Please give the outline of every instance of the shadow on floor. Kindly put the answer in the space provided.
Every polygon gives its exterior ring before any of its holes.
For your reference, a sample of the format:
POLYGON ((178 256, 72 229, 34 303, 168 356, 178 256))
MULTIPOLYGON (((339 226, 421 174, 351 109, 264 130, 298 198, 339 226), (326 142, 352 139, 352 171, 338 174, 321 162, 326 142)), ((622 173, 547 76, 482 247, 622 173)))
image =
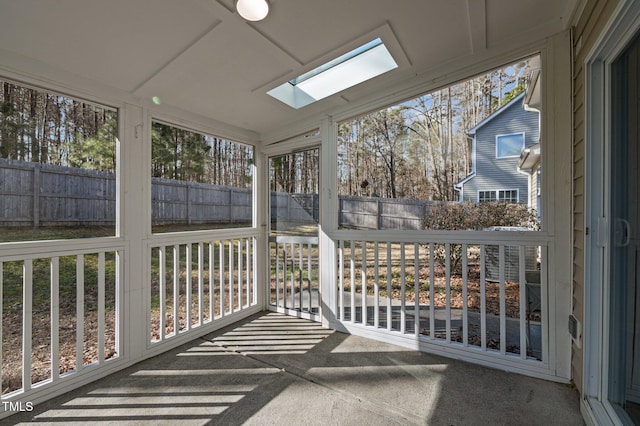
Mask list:
POLYGON ((282 424, 319 425, 335 424, 380 425, 401 424, 470 425, 507 424, 582 425, 577 392, 571 387, 503 372, 323 329, 316 323, 272 313, 263 313, 151 359, 38 406, 31 413, 22 413, 3 420, 3 424, 136 424, 199 425, 282 424))

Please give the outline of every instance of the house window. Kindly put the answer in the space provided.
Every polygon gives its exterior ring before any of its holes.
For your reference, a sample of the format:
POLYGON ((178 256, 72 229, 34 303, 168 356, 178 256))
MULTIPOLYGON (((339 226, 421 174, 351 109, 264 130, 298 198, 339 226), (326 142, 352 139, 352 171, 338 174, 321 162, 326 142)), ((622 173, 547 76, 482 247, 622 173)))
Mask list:
POLYGON ((511 203, 519 203, 519 197, 517 188, 512 190, 502 190, 480 191, 478 193, 478 202, 493 202, 497 201, 511 203))
POLYGON ((514 134, 500 135, 496 135, 496 158, 501 158, 518 157, 521 153, 525 146, 525 137, 524 133, 512 133, 514 134))
POLYGON ((501 201, 511 203, 516 203, 519 201, 518 196, 518 191, 516 190, 502 190, 498 191, 498 201, 501 201))
POLYGON ((488 202, 497 201, 496 195, 496 191, 479 191, 478 201, 481 202, 488 202))

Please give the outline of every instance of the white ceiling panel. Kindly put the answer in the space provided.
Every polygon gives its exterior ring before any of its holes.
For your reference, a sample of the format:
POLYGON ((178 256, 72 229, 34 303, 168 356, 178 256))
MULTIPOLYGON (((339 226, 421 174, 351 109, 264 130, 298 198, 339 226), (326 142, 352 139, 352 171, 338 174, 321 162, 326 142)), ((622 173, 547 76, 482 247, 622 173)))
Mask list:
POLYGON ((514 40, 541 40, 564 29, 576 0, 270 0, 271 12, 263 22, 247 23, 235 13, 233 0, 0 0, 0 51, 12 53, 0 58, 0 67, 19 71, 20 61, 15 60, 16 55, 43 63, 40 78, 53 80, 65 72, 71 82, 74 76, 125 92, 148 103, 152 96, 158 96, 173 111, 188 111, 234 126, 264 134, 321 114, 331 114, 337 107, 344 108, 408 86, 411 79, 433 69, 448 73, 447 64, 487 56, 495 46, 508 44, 514 40), (266 95, 268 90, 340 53, 377 29, 384 29, 393 35, 396 51, 402 51, 403 65, 395 70, 298 110, 293 109, 266 95))
POLYGON ((558 28, 564 26, 568 18, 564 13, 566 13, 566 1, 517 0, 486 0, 487 8, 487 35, 489 47, 508 41, 513 38, 519 37, 524 33, 534 31, 546 32, 545 27, 558 28))
POLYGON ((279 41, 284 48, 305 64, 334 50, 338 49, 346 43, 385 24, 389 24, 403 46, 414 55, 409 55, 411 62, 421 63, 430 59, 454 56, 469 52, 467 5, 466 0, 440 1, 427 0, 394 2, 388 1, 354 0, 292 1, 281 0, 272 2, 273 17, 255 25, 271 38, 279 41))
POLYGON ((138 1, 120 0, 98 1, 55 0, 51 1, 33 0, 8 1, 0 1, 0 48, 18 53, 53 65, 75 74, 79 74, 125 90, 131 90, 151 73, 160 67, 213 24, 216 18, 199 2, 177 2, 170 0, 138 1))
MULTIPOLYGON (((242 127, 252 126, 252 121, 242 117, 259 112, 257 106, 264 108, 275 105, 273 101, 261 92, 256 95, 253 90, 291 71, 300 65, 246 24, 239 25, 231 20, 222 23, 182 54, 139 89, 136 94, 149 99, 154 96, 159 96, 163 103, 177 105, 186 110, 213 117, 217 120, 237 124, 242 122, 242 127)), ((289 109, 275 104, 286 114, 289 109)))

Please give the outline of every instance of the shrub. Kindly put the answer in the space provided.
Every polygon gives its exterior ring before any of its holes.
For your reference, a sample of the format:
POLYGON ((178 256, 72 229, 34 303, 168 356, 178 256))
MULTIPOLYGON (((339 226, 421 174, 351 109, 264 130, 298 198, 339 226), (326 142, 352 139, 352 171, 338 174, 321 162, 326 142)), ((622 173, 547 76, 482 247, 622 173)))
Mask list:
MULTIPOLYGON (((429 210, 424 220, 424 228, 432 230, 481 230, 496 226, 505 226, 522 227, 532 230, 540 230, 540 224, 535 211, 522 204, 499 202, 485 202, 481 203, 463 202, 448 202, 431 205, 429 210)), ((462 248, 461 244, 450 244, 450 259, 452 272, 461 273, 462 248)), ((444 245, 437 245, 435 252, 435 261, 441 265, 445 265, 444 245)))
POLYGON ((507 226, 522 227, 532 230, 540 230, 540 224, 537 218, 536 211, 522 204, 499 202, 487 202, 479 203, 467 202, 459 203, 450 202, 431 205, 424 221, 424 228, 434 230, 481 230, 496 226, 507 226))

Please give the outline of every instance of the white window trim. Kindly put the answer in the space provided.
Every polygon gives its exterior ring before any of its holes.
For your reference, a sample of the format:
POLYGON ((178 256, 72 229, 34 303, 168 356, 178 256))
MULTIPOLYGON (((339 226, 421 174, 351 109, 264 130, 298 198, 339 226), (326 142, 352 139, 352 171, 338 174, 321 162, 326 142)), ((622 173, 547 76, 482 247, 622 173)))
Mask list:
POLYGON ((610 185, 610 114, 611 98, 610 77, 611 65, 631 40, 640 28, 640 4, 633 0, 621 0, 596 45, 585 59, 585 136, 586 146, 585 181, 585 245, 584 264, 589 266, 585 268, 584 291, 583 385, 581 403, 581 411, 588 424, 623 424, 612 404, 608 401, 609 363, 609 283, 608 224, 610 216, 610 195, 608 189, 610 185))
MULTIPOLYGON (((148 221, 145 226, 147 235, 146 239, 160 239, 172 234, 171 232, 155 233, 152 230, 153 223, 152 192, 152 178, 151 174, 152 160, 151 156, 152 152, 152 135, 151 131, 154 123, 156 123, 199 134, 203 136, 222 139, 228 142, 253 149, 253 163, 251 166, 252 175, 251 188, 252 212, 251 216, 251 225, 244 229, 256 229, 258 226, 259 215, 258 214, 258 203, 263 201, 258 198, 257 191, 259 169, 258 168, 258 160, 259 152, 256 145, 248 142, 242 142, 237 139, 228 138, 217 132, 215 128, 209 127, 196 122, 191 122, 156 113, 149 113, 146 118, 147 126, 145 137, 148 143, 147 164, 148 175, 147 180, 148 190, 147 199, 148 221)), ((185 230, 177 233, 187 233, 194 236, 203 235, 208 235, 212 230, 185 230)), ((231 228, 220 228, 221 233, 226 231, 231 228)))
POLYGON ((522 147, 520 153, 525 148, 526 144, 525 132, 513 132, 515 133, 500 134, 496 135, 495 138, 495 145, 496 159, 517 158, 521 157, 519 152, 517 155, 502 156, 499 156, 498 142, 500 137, 512 136, 517 135, 522 135, 522 147))
POLYGON ((504 189, 478 190, 477 193, 477 199, 479 203, 480 201, 480 193, 482 193, 493 192, 495 196, 495 201, 504 201, 499 198, 499 195, 500 191, 515 191, 516 193, 517 201, 514 203, 519 203, 520 201, 520 196, 519 189, 515 188, 510 188, 512 189, 504 189))
POLYGON ((497 191, 495 190, 478 190, 477 193, 477 202, 485 202, 484 200, 482 201, 480 199, 480 194, 483 193, 489 193, 493 192, 496 198, 495 201, 497 201, 497 191))

